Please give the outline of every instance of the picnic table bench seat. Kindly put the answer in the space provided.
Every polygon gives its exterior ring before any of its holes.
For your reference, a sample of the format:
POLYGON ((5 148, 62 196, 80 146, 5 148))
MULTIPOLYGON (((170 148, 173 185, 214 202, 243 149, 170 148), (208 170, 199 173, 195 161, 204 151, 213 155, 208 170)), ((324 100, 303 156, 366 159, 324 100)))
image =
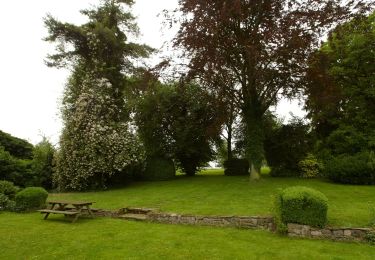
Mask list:
POLYGON ((44 213, 62 214, 67 215, 75 215, 79 213, 80 212, 74 211, 65 211, 57 210, 45 209, 41 209, 43 210, 38 210, 39 212, 44 213))

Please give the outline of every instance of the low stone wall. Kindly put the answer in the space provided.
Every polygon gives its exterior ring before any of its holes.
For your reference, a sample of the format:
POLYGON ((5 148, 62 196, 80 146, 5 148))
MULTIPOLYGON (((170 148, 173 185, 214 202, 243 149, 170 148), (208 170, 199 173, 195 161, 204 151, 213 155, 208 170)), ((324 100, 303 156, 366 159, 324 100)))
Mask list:
POLYGON ((151 212, 147 214, 147 220, 154 222, 172 224, 198 225, 215 226, 226 227, 249 228, 259 228, 274 231, 275 229, 274 219, 271 217, 254 217, 248 216, 244 217, 238 216, 203 216, 187 215, 183 215, 168 213, 151 212))
POLYGON ((372 234, 373 230, 368 228, 330 228, 328 227, 323 229, 315 228, 306 225, 292 224, 288 224, 288 235, 292 237, 298 237, 324 239, 328 239, 340 241, 363 241, 367 240, 368 234, 372 234))
MULTIPOLYGON (((104 217, 123 218, 124 214, 130 213, 131 216, 124 219, 130 219, 154 222, 158 223, 171 224, 198 225, 225 227, 248 228, 255 228, 267 230, 274 232, 276 231, 276 225, 273 217, 245 216, 211 216, 189 215, 170 213, 163 213, 153 209, 133 208, 125 208, 117 211, 110 211, 98 209, 93 213, 97 216, 104 217), (145 216, 144 218, 134 218, 134 214, 139 214, 145 216)), ((327 227, 323 229, 315 228, 307 225, 293 224, 287 224, 288 229, 287 234, 291 237, 323 239, 328 239, 338 241, 368 241, 370 237, 373 241, 375 237, 375 230, 368 228, 335 228, 327 227)))

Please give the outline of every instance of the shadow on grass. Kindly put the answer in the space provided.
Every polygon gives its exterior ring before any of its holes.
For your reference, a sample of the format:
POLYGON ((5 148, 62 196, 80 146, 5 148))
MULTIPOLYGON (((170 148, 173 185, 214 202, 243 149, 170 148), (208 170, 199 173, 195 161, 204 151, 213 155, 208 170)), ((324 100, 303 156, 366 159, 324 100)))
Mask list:
POLYGON ((96 220, 99 217, 96 217, 92 218, 87 216, 83 216, 79 217, 75 223, 72 223, 72 221, 74 217, 66 217, 60 214, 49 215, 49 216, 45 221, 44 219, 44 215, 41 214, 39 217, 40 217, 40 223, 57 223, 67 225, 77 225, 82 224, 89 223, 96 220))

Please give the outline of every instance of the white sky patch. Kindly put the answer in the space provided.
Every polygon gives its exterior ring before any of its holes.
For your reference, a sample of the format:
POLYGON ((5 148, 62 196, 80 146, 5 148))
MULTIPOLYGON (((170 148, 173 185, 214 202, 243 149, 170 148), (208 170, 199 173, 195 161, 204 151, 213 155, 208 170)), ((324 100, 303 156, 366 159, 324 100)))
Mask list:
MULTIPOLYGON (((49 68, 44 64, 44 60, 48 53, 53 52, 53 46, 41 39, 47 36, 47 31, 44 27, 43 18, 49 13, 61 21, 79 24, 85 22, 85 17, 80 14, 79 10, 87 8, 92 4, 99 4, 98 0, 38 0, 34 1, 0 1, 0 10, 1 37, 0 44, 0 129, 13 135, 30 141, 35 144, 40 141, 42 134, 50 138, 53 143, 57 144, 62 126, 59 113, 60 102, 66 80, 69 74, 68 70, 60 70, 49 68)), ((161 48, 166 40, 170 40, 173 34, 162 28, 163 17, 158 15, 165 9, 171 10, 177 7, 178 0, 164 0, 160 1, 142 0, 137 0, 132 12, 137 18, 141 33, 139 41, 155 48, 161 48)), ((287 117, 291 111, 296 115, 303 116, 304 114, 299 107, 297 102, 282 101, 276 110, 278 115, 287 117)))

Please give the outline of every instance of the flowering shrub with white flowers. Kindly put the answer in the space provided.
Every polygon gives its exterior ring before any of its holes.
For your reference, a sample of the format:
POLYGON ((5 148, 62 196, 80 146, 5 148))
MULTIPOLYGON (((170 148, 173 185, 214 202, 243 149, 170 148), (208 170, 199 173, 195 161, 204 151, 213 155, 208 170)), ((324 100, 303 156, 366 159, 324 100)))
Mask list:
POLYGON ((117 117, 118 109, 116 105, 116 100, 113 96, 112 84, 104 79, 98 80, 88 77, 84 81, 78 98, 73 106, 75 108, 65 120, 65 125, 60 142, 60 150, 57 156, 57 170, 54 177, 54 181, 61 189, 72 190, 82 190, 98 188, 105 188, 106 182, 109 178, 116 174, 121 173, 128 166, 132 164, 136 164, 144 160, 144 156, 143 147, 128 123, 114 120, 117 117))
POLYGON ((87 19, 86 23, 78 25, 62 22, 49 15, 45 19, 45 25, 48 31, 48 35, 45 40, 54 44, 56 52, 47 56, 47 65, 58 68, 65 67, 73 70, 64 93, 62 111, 64 127, 60 141, 60 148, 57 154, 54 181, 60 189, 73 190, 82 190, 100 188, 104 188, 109 181, 114 180, 117 174, 125 175, 132 166, 137 165, 144 160, 144 150, 131 125, 131 112, 129 108, 129 99, 126 95, 129 86, 125 80, 131 76, 136 67, 134 63, 138 59, 147 57, 154 50, 150 47, 130 41, 128 35, 138 36, 138 28, 130 9, 135 1, 113 0, 102 0, 98 6, 80 11, 87 19))

